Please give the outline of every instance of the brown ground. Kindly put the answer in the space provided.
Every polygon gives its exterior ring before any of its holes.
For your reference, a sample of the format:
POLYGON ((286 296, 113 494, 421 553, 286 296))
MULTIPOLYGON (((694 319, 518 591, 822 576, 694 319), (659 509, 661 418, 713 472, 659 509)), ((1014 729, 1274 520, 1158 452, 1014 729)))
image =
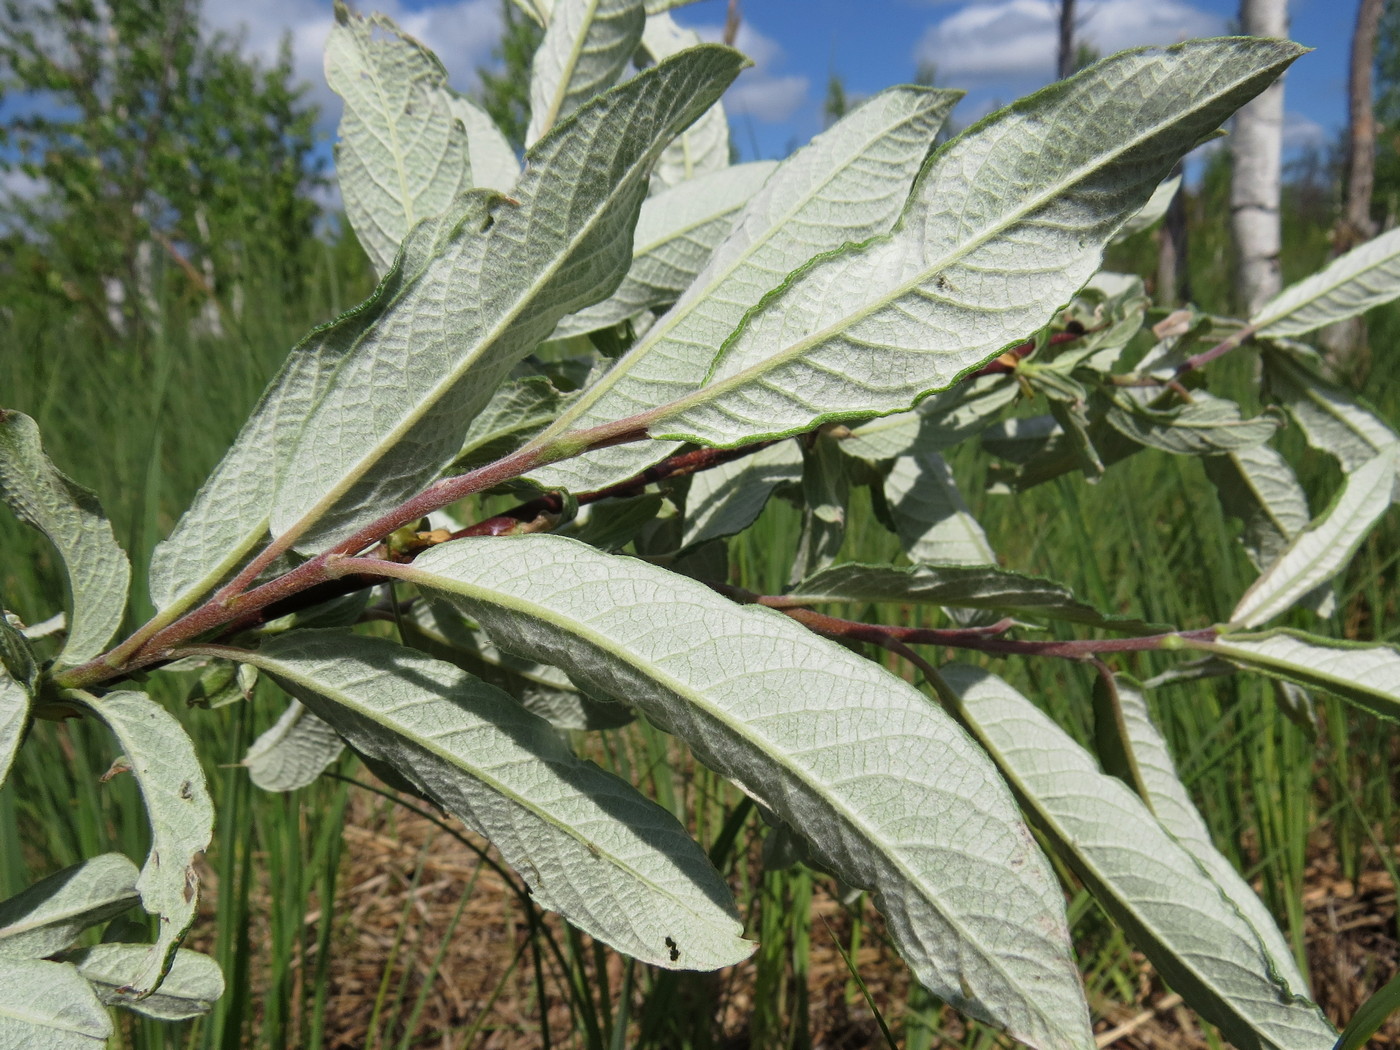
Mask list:
MULTIPOLYGON (((388 966, 390 1003, 401 981, 406 993, 398 1017, 406 1016, 436 963, 411 1045, 418 1049, 527 1050, 542 1045, 541 1022, 525 917, 503 879, 478 861, 476 854, 420 817, 397 812, 389 828, 382 805, 362 795, 353 802, 345 833, 350 858, 335 906, 335 952, 328 1010, 333 1047, 348 1050, 396 1044, 404 1033, 392 1010, 381 1014, 378 1038, 370 1028, 374 1003, 388 966), (473 877, 477 881, 445 946, 444 937, 473 877)), ((1306 893, 1307 941, 1316 997, 1334 1023, 1345 1019, 1400 967, 1400 948, 1396 940, 1396 893, 1378 862, 1353 884, 1341 877, 1322 838, 1318 838, 1306 893)), ((840 1050, 886 1045, 828 930, 848 945, 851 919, 846 909, 819 887, 813 906, 808 1022, 812 1046, 840 1050)), ((1193 1050, 1209 1046, 1190 1012, 1156 980, 1148 965, 1138 958, 1134 1000, 1093 1000, 1102 1046, 1148 1050, 1193 1050)), ((856 962, 872 997, 897 1035, 903 1030, 908 975, 880 934, 879 916, 866 907, 867 927, 856 962)), ((754 1004, 753 962, 690 985, 713 990, 717 1000, 718 1048, 730 1050, 756 1046, 747 1028, 754 1004)), ((571 1047, 570 1018, 556 964, 545 968, 552 1045, 571 1047)), ((1370 1046, 1400 1048, 1400 1017, 1395 1017, 1370 1046)), ((944 1046, 956 1046, 962 1024, 946 1010, 941 1019, 944 1046)), ((608 952, 609 987, 621 986, 623 960, 608 952)), ((550 915, 546 920, 565 944, 559 923, 550 915)))

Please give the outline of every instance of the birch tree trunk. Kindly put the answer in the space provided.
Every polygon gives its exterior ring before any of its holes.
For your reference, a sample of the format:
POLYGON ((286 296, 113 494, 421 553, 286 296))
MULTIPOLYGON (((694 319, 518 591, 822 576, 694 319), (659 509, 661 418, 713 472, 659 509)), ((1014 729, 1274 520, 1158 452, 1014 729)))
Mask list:
POLYGON ((1335 248, 1339 254, 1375 236, 1376 228, 1370 214, 1374 184, 1376 129, 1374 115, 1372 74, 1380 21, 1385 9, 1385 0, 1361 0, 1351 48, 1348 99, 1349 108, 1347 177, 1344 213, 1335 248))
MULTIPOLYGON (((1281 245, 1280 211, 1283 108, 1283 82, 1282 77, 1237 113, 1231 138, 1233 169, 1231 192, 1231 221, 1238 262, 1235 278, 1235 298, 1240 311, 1247 317, 1282 287, 1279 260, 1281 245)), ((1241 0, 1240 17, 1243 34, 1287 38, 1288 26, 1286 0, 1241 0)))

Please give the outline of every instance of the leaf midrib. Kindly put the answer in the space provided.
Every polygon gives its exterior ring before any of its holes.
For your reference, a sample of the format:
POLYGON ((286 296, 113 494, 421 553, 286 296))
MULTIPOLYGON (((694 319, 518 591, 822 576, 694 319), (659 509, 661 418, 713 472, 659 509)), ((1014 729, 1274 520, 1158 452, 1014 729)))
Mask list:
MULTIPOLYGON (((343 687, 307 678, 262 653, 249 653, 243 659, 271 673, 288 678, 307 689, 357 713, 363 718, 431 754, 447 765, 470 776, 532 815, 541 823, 571 838, 583 850, 594 853, 589 840, 572 827, 546 812, 538 805, 528 800, 477 765, 460 758, 440 745, 439 739, 409 728, 406 722, 395 720, 392 712, 382 712, 348 696, 343 687), (395 728, 390 723, 395 721, 404 728, 395 728)), ((651 889, 657 896, 673 901, 707 925, 711 925, 674 893, 647 877, 599 843, 591 843, 598 848, 596 855, 607 857, 614 868, 651 889)), ((416 709, 422 701, 413 701, 408 706, 416 709)))
MULTIPOLYGON (((743 253, 705 285, 703 292, 692 285, 684 294, 692 297, 690 308, 668 321, 664 318, 644 337, 642 342, 624 357, 580 397, 573 407, 560 416, 557 422, 532 442, 531 446, 546 444, 557 435, 567 432, 571 424, 596 404, 622 380, 630 375, 633 368, 687 319, 762 248, 768 244, 804 206, 815 200, 855 162, 875 142, 924 117, 929 106, 913 108, 899 120, 885 125, 862 140, 861 150, 848 151, 848 159, 808 193, 800 197, 775 221, 770 224, 763 236, 750 243, 743 253)), ((941 100, 940 96, 930 98, 930 107, 941 100)), ((747 209, 753 198, 742 207, 747 209)))
MULTIPOLYGON (((1126 154, 1177 125, 1182 118, 1210 107, 1219 98, 1239 88, 1240 80, 1235 78, 1176 118, 1161 121, 1106 153, 1095 154, 1097 163, 1079 165, 1066 177, 1029 198, 999 221, 970 239, 961 242, 935 262, 920 269, 914 278, 901 283, 888 295, 833 322, 817 332, 727 378, 718 380, 650 413, 655 421, 651 428, 715 399, 791 362, 919 288, 933 275, 966 257, 996 235, 1016 225, 1092 175, 1107 168, 1126 154)), ((911 204, 891 233, 878 236, 852 248, 844 248, 815 257, 768 294, 772 298, 796 284, 803 276, 829 258, 879 251, 898 240, 908 220, 919 217, 929 205, 916 198, 923 185, 932 179, 933 169, 929 169, 911 193, 911 204)), ((733 333, 728 337, 712 365, 712 374, 746 330, 762 304, 747 313, 733 333)), ((951 149, 944 157, 944 164, 957 155, 951 149)), ((682 435, 655 434, 659 437, 686 437, 682 435)), ((975 364, 960 370, 965 375, 975 364)))
MULTIPOLYGON (((497 320, 477 336, 474 348, 421 395, 396 426, 383 435, 363 454, 343 471, 341 479, 301 514, 283 533, 301 535, 327 512, 391 449, 418 423, 483 355, 496 345, 538 293, 574 254, 579 244, 597 228, 598 220, 621 194, 617 191, 627 183, 626 179, 613 187, 614 192, 600 198, 600 205, 591 212, 589 221, 579 227, 578 232, 528 284, 515 286, 514 306, 498 315, 497 320)), ((390 307, 397 306, 425 277, 442 255, 437 255, 394 300, 390 307)), ((352 355, 377 329, 371 325, 359 335, 344 360, 348 365, 352 355)), ((485 252, 489 239, 483 239, 476 250, 485 252)), ((328 387, 322 405, 332 388, 328 387)), ((538 204, 538 196, 531 203, 538 204)))
MULTIPOLYGON (((749 744, 757 744, 756 750, 783 768, 807 789, 809 796, 822 799, 901 876, 902 884, 915 889, 919 897, 929 902, 948 925, 956 930, 965 947, 1003 976, 1012 988, 1018 984, 997 954, 984 951, 979 939, 971 934, 962 921, 927 881, 912 874, 900 844, 894 850, 881 848, 885 841, 866 821, 856 819, 844 796, 834 793, 808 771, 789 762, 786 749, 768 745, 769 739, 746 722, 735 722, 725 710, 708 703, 703 695, 650 662, 645 664, 634 658, 637 654, 568 613, 545 606, 499 588, 480 586, 410 566, 400 576, 411 583, 475 599, 561 630, 592 645, 692 707, 704 712, 749 744)), ((967 968, 958 960, 952 964, 960 973, 967 968)), ((737 614, 752 614, 751 610, 736 606, 737 614)), ((1042 1014, 1042 1019, 1055 1029, 1058 1025, 1042 1014)), ((1028 998, 1027 1006, 1040 1011, 1028 998)))

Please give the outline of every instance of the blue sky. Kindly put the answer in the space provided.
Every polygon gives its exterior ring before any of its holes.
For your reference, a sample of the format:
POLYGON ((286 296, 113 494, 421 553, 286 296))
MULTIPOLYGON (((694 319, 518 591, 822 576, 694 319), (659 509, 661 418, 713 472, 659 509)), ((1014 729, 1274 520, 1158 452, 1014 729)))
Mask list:
MULTIPOLYGON (((954 117, 961 125, 1050 81, 1054 74, 1055 0, 740 0, 744 21, 738 44, 756 62, 726 98, 733 121, 735 141, 745 158, 781 156, 821 129, 821 106, 830 73, 841 75, 851 93, 859 95, 912 79, 922 62, 935 65, 940 86, 968 89, 954 117)), ((1347 51, 1359 0, 1297 0, 1289 5, 1293 38, 1318 50, 1297 62, 1287 77, 1288 144, 1294 148, 1329 141, 1344 124, 1347 51)), ((1079 0, 1084 39, 1105 54, 1121 48, 1226 32, 1238 9, 1234 0, 1079 0)), ((320 75, 320 52, 331 18, 331 0, 242 0, 206 4, 205 20, 222 29, 243 30, 249 51, 271 56, 283 33, 291 33, 298 72, 314 84, 314 96, 327 111, 325 131, 330 135, 339 106, 320 75)), ((476 67, 487 61, 500 30, 500 0, 383 0, 376 6, 438 52, 458 87, 471 89, 476 67)), ((678 20, 716 38, 724 19, 726 0, 701 0, 676 12, 678 20)))
MULTIPOLYGON (((912 79, 923 62, 936 66, 938 85, 968 90, 953 116, 961 126, 1053 79, 1056 3, 1052 0, 741 0, 743 26, 737 43, 756 63, 726 95, 735 141, 744 159, 783 156, 822 128, 822 103, 830 73, 840 74, 851 94, 859 96, 912 79)), ((1317 50, 1294 64, 1286 84, 1286 144, 1293 149, 1330 142, 1345 122, 1345 86, 1349 40, 1360 0, 1295 0, 1290 5, 1292 38, 1317 50)), ((214 28, 240 33, 250 54, 271 59, 285 34, 290 34, 296 68, 323 109, 323 133, 329 142, 339 113, 339 101, 325 86, 320 56, 332 18, 332 0, 205 0, 204 20, 214 28)), ((1237 12, 1236 0, 1079 0, 1083 38, 1104 53, 1140 44, 1169 44, 1188 37, 1224 33, 1237 12)), ((501 0, 352 0, 362 10, 382 10, 439 54, 457 87, 470 91, 500 32, 501 0)), ((676 18, 711 38, 719 37, 727 0, 701 0, 676 11, 676 18)))

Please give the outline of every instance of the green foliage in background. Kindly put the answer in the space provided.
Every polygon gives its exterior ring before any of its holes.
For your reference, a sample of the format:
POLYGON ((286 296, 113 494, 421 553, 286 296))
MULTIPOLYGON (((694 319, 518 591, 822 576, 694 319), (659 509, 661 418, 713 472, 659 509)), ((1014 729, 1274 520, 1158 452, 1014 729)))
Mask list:
POLYGON ((20 294, 47 294, 77 304, 112 337, 155 324, 168 297, 217 312, 239 311, 249 276, 275 276, 296 297, 320 210, 310 193, 324 184, 313 159, 316 113, 293 83, 289 45, 270 69, 244 58, 235 38, 201 35, 198 0, 137 0, 112 5, 69 0, 45 4, 8 0, 0 14, 0 92, 17 110, 6 123, 0 166, 29 179, 34 192, 14 192, 4 199, 9 277, 20 294))

